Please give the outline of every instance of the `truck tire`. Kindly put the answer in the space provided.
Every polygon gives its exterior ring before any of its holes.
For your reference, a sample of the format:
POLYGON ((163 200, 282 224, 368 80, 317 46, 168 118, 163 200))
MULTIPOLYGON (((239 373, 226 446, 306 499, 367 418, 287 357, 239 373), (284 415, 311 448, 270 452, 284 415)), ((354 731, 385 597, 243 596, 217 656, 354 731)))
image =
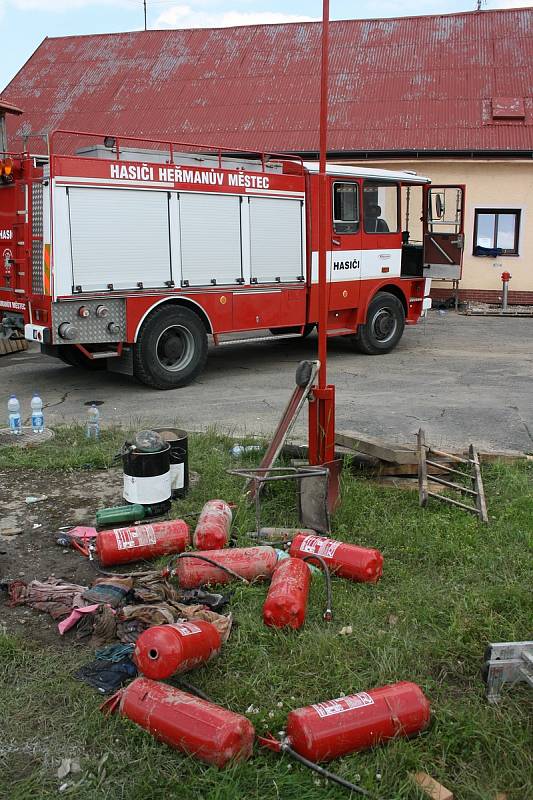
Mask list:
POLYGON ((174 305, 163 307, 152 312, 143 323, 133 352, 133 369, 135 377, 144 384, 159 389, 171 389, 187 385, 204 369, 207 358, 207 334, 204 324, 196 314, 188 308, 174 305))
POLYGON ((394 349, 403 335, 405 324, 405 312, 401 301, 393 294, 386 292, 378 292, 369 304, 366 323, 359 326, 357 333, 352 339, 355 348, 362 353, 370 355, 378 355, 388 353, 394 349))

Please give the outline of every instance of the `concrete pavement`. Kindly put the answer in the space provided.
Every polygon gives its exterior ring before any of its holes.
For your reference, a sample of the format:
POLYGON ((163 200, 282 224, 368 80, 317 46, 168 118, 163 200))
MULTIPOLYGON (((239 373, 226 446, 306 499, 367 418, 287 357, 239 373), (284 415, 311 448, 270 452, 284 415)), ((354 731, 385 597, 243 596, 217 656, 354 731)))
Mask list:
MULTIPOLYGON (((533 320, 524 318, 467 317, 431 311, 426 322, 407 329, 398 348, 388 356, 370 357, 352 352, 346 341, 330 339, 328 380, 337 384, 337 430, 356 429, 397 442, 411 442, 419 427, 424 426, 434 446, 461 446, 473 442, 483 448, 533 450, 533 320)), ((67 366, 34 350, 0 358, 0 415, 6 410, 8 396, 15 392, 23 404, 23 413, 29 414, 29 404, 33 390, 38 390, 44 400, 48 425, 86 419, 85 401, 101 400, 101 424, 151 425, 176 424, 191 431, 214 425, 224 431, 268 434, 273 430, 293 388, 295 367, 300 360, 316 357, 316 336, 303 340, 289 340, 211 348, 207 368, 193 385, 168 392, 153 390, 137 383, 134 379, 105 372, 91 372, 67 366)), ((305 412, 296 427, 296 434, 306 435, 306 416, 305 412)))

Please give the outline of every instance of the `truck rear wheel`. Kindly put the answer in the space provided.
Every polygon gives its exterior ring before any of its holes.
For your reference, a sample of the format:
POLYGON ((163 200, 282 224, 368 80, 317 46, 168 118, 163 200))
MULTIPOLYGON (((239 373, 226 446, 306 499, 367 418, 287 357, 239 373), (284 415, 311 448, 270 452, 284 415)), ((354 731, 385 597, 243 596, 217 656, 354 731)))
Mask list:
POLYGON ((133 360, 134 374, 143 384, 159 389, 171 389, 187 385, 203 370, 207 359, 207 334, 203 323, 195 313, 187 308, 173 305, 158 309, 150 314, 142 325, 134 350, 133 360))
POLYGON ((358 332, 352 339, 355 348, 361 352, 370 355, 386 354, 394 349, 403 335, 405 324, 405 313, 401 301, 394 295, 387 292, 379 292, 371 301, 368 310, 366 323, 359 326, 358 332))

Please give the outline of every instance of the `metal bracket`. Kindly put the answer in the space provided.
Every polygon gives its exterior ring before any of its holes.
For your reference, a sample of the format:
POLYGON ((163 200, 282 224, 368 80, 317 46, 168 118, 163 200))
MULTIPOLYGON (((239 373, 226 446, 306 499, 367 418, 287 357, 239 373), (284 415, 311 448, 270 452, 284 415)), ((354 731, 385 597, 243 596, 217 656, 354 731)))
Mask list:
POLYGON ((330 521, 328 505, 328 492, 330 473, 328 467, 304 467, 300 468, 290 467, 259 467, 261 468, 227 470, 228 474, 235 475, 247 479, 247 495, 255 500, 256 524, 256 531, 258 535, 261 527, 261 497, 264 484, 275 481, 294 480, 298 482, 298 508, 301 524, 305 527, 311 527, 315 530, 325 534, 330 534, 330 521), (255 489, 252 494, 250 488, 255 489))
POLYGON ((485 653, 485 662, 483 672, 486 685, 486 697, 489 703, 499 703, 501 687, 506 683, 513 685, 520 682, 525 682, 533 689, 533 641, 523 641, 521 642, 490 643, 485 653))

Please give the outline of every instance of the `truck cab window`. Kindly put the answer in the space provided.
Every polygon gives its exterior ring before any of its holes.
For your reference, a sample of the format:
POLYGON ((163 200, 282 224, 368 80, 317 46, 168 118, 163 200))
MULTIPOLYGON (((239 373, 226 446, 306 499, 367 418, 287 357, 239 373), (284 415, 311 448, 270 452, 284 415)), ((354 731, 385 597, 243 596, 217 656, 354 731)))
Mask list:
POLYGON ((398 229, 398 197, 399 187, 395 184, 376 181, 365 181, 363 192, 363 201, 364 229, 366 233, 396 233, 398 229))
POLYGON ((358 184, 351 182, 335 182, 333 185, 333 227, 335 233, 344 234, 356 233, 359 228, 359 211, 358 184))

